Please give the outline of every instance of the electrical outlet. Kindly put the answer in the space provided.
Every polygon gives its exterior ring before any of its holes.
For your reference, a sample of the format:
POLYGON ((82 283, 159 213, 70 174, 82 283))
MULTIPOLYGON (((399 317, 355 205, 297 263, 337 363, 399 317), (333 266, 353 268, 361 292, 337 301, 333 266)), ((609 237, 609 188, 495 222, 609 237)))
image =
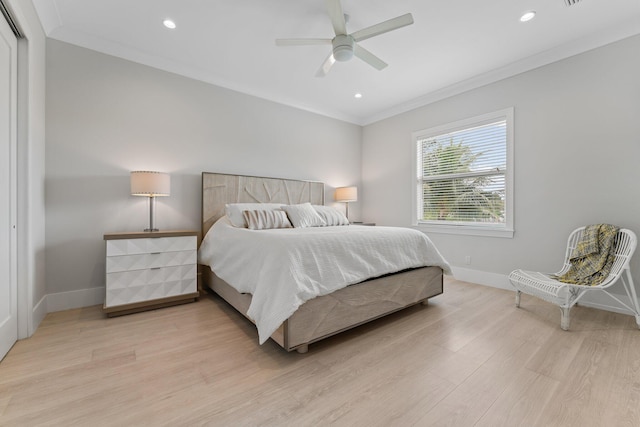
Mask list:
POLYGON ((471 258, 468 254, 466 257, 465 255, 465 263, 466 265, 470 265, 471 263, 471 258))

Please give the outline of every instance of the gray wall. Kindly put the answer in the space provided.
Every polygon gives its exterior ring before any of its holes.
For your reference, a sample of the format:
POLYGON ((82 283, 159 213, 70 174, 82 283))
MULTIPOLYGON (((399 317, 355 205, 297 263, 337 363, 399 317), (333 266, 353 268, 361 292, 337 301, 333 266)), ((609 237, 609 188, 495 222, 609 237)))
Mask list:
MULTIPOLYGON (((640 37, 633 37, 367 126, 363 128, 252 97, 53 40, 47 40, 46 249, 47 293, 64 296, 50 310, 94 303, 104 285, 103 232, 141 230, 147 223, 146 199, 128 196, 130 170, 149 169, 172 173, 172 195, 158 202, 157 225, 162 228, 199 228, 200 171, 211 171, 321 180, 327 183, 328 203, 334 186, 360 185, 361 202, 351 205, 351 217, 386 225, 408 226, 411 202, 411 132, 513 106, 515 110, 515 235, 513 239, 429 234, 456 270, 479 279, 501 277, 518 267, 552 272, 560 266, 567 234, 578 225, 606 221, 640 232, 640 197, 636 197, 640 168, 635 167, 640 157, 640 57, 640 37), (471 256, 471 265, 464 265, 465 256, 471 256)), ((638 260, 631 263, 635 277, 640 273, 638 260)))
MULTIPOLYGON (((515 234, 514 239, 438 234, 429 234, 446 258, 459 269, 475 270, 479 279, 486 272, 504 275, 516 268, 556 272, 561 265, 567 236, 576 226, 601 222, 613 223, 640 232, 640 167, 640 37, 636 36, 504 80, 367 126, 363 129, 363 218, 383 224, 409 226, 411 203, 411 154, 414 149, 411 132, 513 106, 515 110, 515 234), (471 256, 471 265, 465 265, 463 258, 471 256)), ((637 253, 631 271, 640 280, 640 266, 637 253)))
MULTIPOLYGON (((332 204, 334 186, 360 185, 362 127, 295 109, 54 40, 47 40, 46 249, 47 290, 49 294, 78 291, 50 305, 50 311, 90 303, 91 295, 96 299, 101 292, 81 294, 85 290, 104 287, 104 245, 102 237, 105 232, 142 230, 148 223, 147 198, 129 196, 129 172, 133 170, 157 170, 171 173, 171 197, 157 199, 156 224, 161 229, 200 228, 200 173, 205 171, 316 180, 326 182, 327 204, 332 204)), ((354 220, 360 216, 358 203, 351 205, 354 220)))

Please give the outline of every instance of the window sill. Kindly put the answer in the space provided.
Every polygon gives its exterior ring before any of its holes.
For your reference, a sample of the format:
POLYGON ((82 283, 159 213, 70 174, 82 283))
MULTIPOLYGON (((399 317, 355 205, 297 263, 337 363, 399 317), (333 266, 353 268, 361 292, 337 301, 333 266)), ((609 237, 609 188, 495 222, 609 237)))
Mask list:
POLYGON ((510 229, 490 227, 460 225, 460 226, 453 225, 419 224, 414 224, 413 228, 423 232, 461 235, 507 238, 513 238, 514 230, 510 229))

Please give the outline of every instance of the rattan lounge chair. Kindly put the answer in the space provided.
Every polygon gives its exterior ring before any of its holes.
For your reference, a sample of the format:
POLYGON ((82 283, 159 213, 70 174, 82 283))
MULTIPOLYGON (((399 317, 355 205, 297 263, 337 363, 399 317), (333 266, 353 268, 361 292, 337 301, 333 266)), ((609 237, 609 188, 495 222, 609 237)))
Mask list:
POLYGON ((561 327, 564 331, 569 329, 571 308, 580 301, 583 296, 591 292, 600 291, 605 293, 634 315, 638 326, 640 329, 640 305, 637 298, 637 294, 630 271, 629 263, 637 244, 636 235, 629 229, 620 229, 615 238, 615 260, 610 273, 601 284, 594 286, 575 285, 564 283, 556 280, 551 276, 560 276, 568 271, 572 253, 586 228, 581 226, 569 235, 564 264, 561 270, 554 275, 545 273, 520 270, 513 271, 509 276, 510 283, 516 288, 516 306, 520 308, 521 293, 534 296, 559 306, 561 310, 561 327), (629 299, 629 305, 607 290, 620 279, 622 282, 626 293, 629 299))

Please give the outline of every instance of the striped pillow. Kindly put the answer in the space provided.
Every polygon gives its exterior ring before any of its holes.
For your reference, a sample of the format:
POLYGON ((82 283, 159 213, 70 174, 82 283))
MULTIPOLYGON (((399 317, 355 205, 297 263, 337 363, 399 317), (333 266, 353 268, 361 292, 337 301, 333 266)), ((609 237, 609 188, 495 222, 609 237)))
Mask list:
POLYGON ((247 223, 244 219, 243 212, 246 210, 275 210, 281 208, 282 204, 266 203, 234 203, 225 205, 225 213, 234 227, 247 228, 247 223))
POLYGON ((282 228, 293 228, 285 212, 281 210, 244 210, 243 215, 244 219, 249 229, 256 230, 282 228))

